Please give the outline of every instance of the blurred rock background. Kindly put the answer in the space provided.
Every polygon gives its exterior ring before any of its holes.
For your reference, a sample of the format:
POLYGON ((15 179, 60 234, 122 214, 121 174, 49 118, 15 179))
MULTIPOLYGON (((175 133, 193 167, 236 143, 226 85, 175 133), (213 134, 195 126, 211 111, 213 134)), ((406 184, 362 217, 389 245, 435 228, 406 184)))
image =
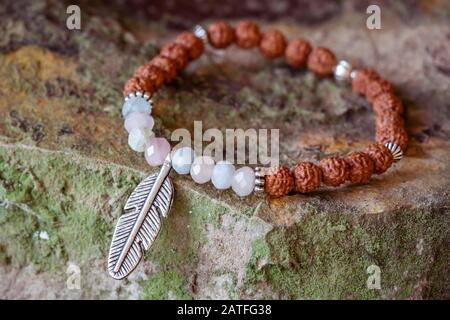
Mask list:
MULTIPOLYGON (((0 8, 0 298, 199 299, 211 298, 340 299, 449 299, 450 285, 449 271, 450 93, 450 1, 412 1, 244 1, 78 1, 82 14, 81 31, 70 31, 66 27, 68 1, 15 1, 2 1, 0 8), (374 177, 369 185, 351 186, 276 199, 254 196, 239 200, 231 191, 219 192, 207 186, 196 185, 188 178, 173 175, 176 191, 174 207, 153 250, 128 280, 118 282, 109 278, 105 269, 110 237, 127 196, 139 181, 153 170, 146 165, 142 156, 130 151, 120 114, 122 86, 134 69, 157 53, 160 47, 178 32, 223 17, 233 22, 245 17, 257 20, 264 28, 277 27, 290 38, 301 36, 315 44, 332 48, 340 58, 351 60, 357 66, 372 66, 394 83, 405 102, 410 143, 405 159, 384 175, 374 177), (366 29, 367 5, 377 3, 382 9, 382 30, 366 29), (381 289, 367 288, 368 266, 380 267, 381 289)), ((299 160, 315 160, 367 146, 373 139, 373 116, 367 103, 330 79, 319 80, 307 72, 289 70, 282 61, 268 62, 254 53, 231 48, 225 52, 210 51, 155 97, 156 132, 167 137, 174 128, 185 127, 192 130, 193 120, 202 120, 206 127, 231 128, 280 128, 282 162, 292 164, 299 160)))

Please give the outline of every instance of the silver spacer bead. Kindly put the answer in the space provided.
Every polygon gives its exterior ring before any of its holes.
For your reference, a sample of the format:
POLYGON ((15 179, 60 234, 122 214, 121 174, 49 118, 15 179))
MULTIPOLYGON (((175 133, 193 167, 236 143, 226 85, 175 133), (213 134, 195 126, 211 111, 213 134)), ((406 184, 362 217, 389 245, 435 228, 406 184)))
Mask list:
POLYGON ((264 186, 265 180, 264 175, 265 177, 265 171, 260 167, 255 167, 255 183, 254 192, 263 192, 264 190, 264 186))
POLYGON ((389 143, 385 143, 385 145, 389 150, 393 156, 395 162, 400 161, 403 157, 403 152, 400 147, 396 144, 392 142, 387 142, 389 143))
POLYGON ((200 38, 204 43, 205 44, 207 44, 207 33, 205 29, 200 25, 196 25, 193 29, 193 33, 194 33, 196 37, 200 38))
POLYGON ((335 79, 340 82, 347 82, 351 80, 352 78, 352 72, 353 68, 351 64, 344 60, 340 60, 334 68, 333 70, 335 79))
POLYGON ((152 101, 149 94, 145 92, 143 93, 138 91, 136 92, 131 93, 123 99, 126 101, 130 99, 130 98, 137 97, 142 97, 148 101, 149 101, 150 105, 152 105, 152 101))

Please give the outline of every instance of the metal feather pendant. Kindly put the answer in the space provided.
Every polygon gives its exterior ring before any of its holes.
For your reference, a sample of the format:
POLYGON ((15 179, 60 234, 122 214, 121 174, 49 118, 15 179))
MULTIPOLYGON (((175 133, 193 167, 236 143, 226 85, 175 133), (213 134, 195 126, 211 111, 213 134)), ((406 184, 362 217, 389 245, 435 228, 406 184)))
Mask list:
POLYGON ((108 260, 108 270, 110 275, 115 279, 122 279, 130 274, 137 266, 145 253, 151 247, 158 235, 162 224, 162 218, 167 216, 169 210, 173 200, 173 195, 174 191, 172 183, 168 175, 171 168, 170 156, 168 156, 161 168, 160 172, 149 176, 142 181, 134 190, 128 199, 124 207, 124 213, 119 219, 116 226, 112 240, 108 260))

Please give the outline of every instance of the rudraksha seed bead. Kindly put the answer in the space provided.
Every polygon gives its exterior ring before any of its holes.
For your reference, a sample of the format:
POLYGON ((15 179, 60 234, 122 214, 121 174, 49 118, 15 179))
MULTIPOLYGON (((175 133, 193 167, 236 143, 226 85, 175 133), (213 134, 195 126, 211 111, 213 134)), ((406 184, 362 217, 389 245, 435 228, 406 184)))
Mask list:
POLYGON ((387 147, 380 143, 374 143, 367 148, 365 152, 370 157, 374 164, 374 174, 382 174, 392 165, 393 161, 393 156, 387 147))
POLYGON ((215 48, 222 49, 228 47, 234 40, 234 31, 232 27, 227 23, 223 21, 219 21, 212 24, 208 26, 207 31, 209 43, 215 48))
POLYGON ((371 69, 360 69, 362 70, 358 70, 355 77, 352 81, 352 89, 354 92, 364 96, 366 95, 368 82, 371 80, 378 79, 381 77, 379 75, 375 70, 371 69))
POLYGON ((170 59, 174 62, 177 69, 178 70, 185 68, 189 60, 189 58, 188 51, 182 46, 178 44, 174 43, 169 43, 171 44, 168 44, 161 50, 160 55, 163 57, 170 59))
POLYGON ((164 73, 161 69, 156 67, 153 65, 149 64, 145 64, 145 65, 140 66, 136 71, 134 75, 135 77, 145 79, 145 81, 149 81, 153 86, 156 91, 159 87, 160 88, 164 81, 164 73))
POLYGON ((383 111, 383 113, 379 114, 375 117, 376 130, 379 130, 383 128, 396 126, 403 127, 404 127, 404 120, 402 116, 395 112, 383 111))
POLYGON ((235 40, 238 47, 245 49, 249 49, 258 46, 261 40, 261 34, 258 26, 255 22, 251 21, 241 21, 236 25, 235 30, 235 40))
POLYGON ((154 66, 162 70, 164 74, 164 78, 165 82, 169 82, 173 80, 176 76, 177 75, 177 71, 175 62, 173 62, 173 60, 163 57, 159 56, 157 56, 151 60, 149 64, 154 66))
POLYGON ((367 85, 366 92, 366 98, 368 102, 373 103, 379 95, 387 93, 394 94, 394 89, 391 83, 383 79, 372 79, 374 80, 369 80, 367 85))
POLYGON ((295 185, 295 189, 297 192, 304 193, 312 192, 319 187, 322 180, 322 172, 321 168, 314 164, 309 162, 301 162, 296 165, 293 169, 294 181, 295 185))
POLYGON ((294 184, 294 179, 292 174, 288 168, 284 166, 273 167, 268 169, 266 174, 264 178, 265 179, 264 186, 266 193, 272 196, 282 196, 287 194, 293 190, 294 184))
POLYGON ((322 170, 323 178, 323 183, 330 186, 336 187, 340 185, 345 182, 348 178, 349 170, 346 162, 342 158, 336 157, 329 157, 321 160, 319 164, 322 170))
POLYGON ((408 142, 408 136, 404 126, 392 124, 381 128, 377 128, 375 140, 382 144, 393 142, 396 144, 404 151, 406 150, 408 142))
POLYGON ((344 159, 348 166, 349 170, 348 180, 354 183, 366 183, 369 181, 372 174, 374 170, 374 164, 370 157, 366 153, 362 152, 354 152, 347 154, 344 159))
POLYGON ((180 45, 184 47, 188 52, 189 58, 192 60, 196 59, 201 56, 204 50, 204 45, 202 40, 196 36, 195 35, 194 33, 185 31, 187 32, 183 32, 176 37, 175 42, 175 43, 180 45))
POLYGON ((398 96, 391 92, 387 92, 385 93, 379 94, 373 102, 373 107, 374 113, 378 115, 382 115, 383 113, 392 112, 400 114, 402 114, 404 110, 403 105, 401 100, 398 96))
POLYGON ((132 77, 125 84, 123 93, 125 97, 129 95, 131 93, 137 92, 146 93, 151 96, 154 92, 154 88, 150 82, 138 77, 132 77))
POLYGON ((272 59, 279 57, 283 55, 286 47, 286 41, 284 35, 280 31, 276 30, 270 30, 263 33, 262 38, 260 44, 260 50, 263 55, 267 58, 272 59))
POLYGON ((306 66, 309 54, 311 53, 312 49, 311 45, 306 41, 302 39, 296 39, 289 42, 286 49, 285 53, 285 57, 287 64, 295 68, 302 68, 306 66))
POLYGON ((335 66, 337 62, 336 58, 333 52, 326 48, 322 48, 314 48, 308 57, 307 65, 309 70, 313 72, 319 76, 327 76, 332 74, 335 66))

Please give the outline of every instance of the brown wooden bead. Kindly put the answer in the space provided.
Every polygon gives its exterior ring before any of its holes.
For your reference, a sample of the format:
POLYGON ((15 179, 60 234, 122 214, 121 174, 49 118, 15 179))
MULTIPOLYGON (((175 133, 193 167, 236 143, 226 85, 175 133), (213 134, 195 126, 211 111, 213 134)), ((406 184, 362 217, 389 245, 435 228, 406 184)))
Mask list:
POLYGON ((372 174, 374 170, 374 164, 370 157, 366 153, 362 152, 353 152, 346 155, 344 159, 347 164, 349 169, 349 173, 348 178, 352 183, 366 183, 369 181, 372 174))
POLYGON ((195 35, 194 33, 185 31, 187 32, 183 32, 176 37, 175 42, 175 43, 180 45, 184 47, 188 52, 189 58, 192 60, 196 59, 201 56, 204 50, 204 44, 202 40, 196 36, 195 35))
POLYGON ((379 95, 386 93, 394 94, 394 89, 391 83, 383 79, 371 79, 373 80, 369 80, 367 85, 366 92, 366 98, 368 102, 373 103, 379 95))
POLYGON ((301 162, 296 165, 293 169, 295 188, 296 191, 302 193, 312 192, 319 187, 322 180, 322 172, 321 168, 314 164, 310 162, 301 162))
POLYGON ((310 54, 307 61, 308 69, 316 74, 320 76, 327 76, 332 74, 335 66, 337 62, 336 58, 333 52, 326 48, 322 48, 314 48, 310 54))
POLYGON ((140 92, 149 94, 150 96, 154 93, 154 89, 151 83, 151 82, 145 80, 139 77, 131 77, 126 83, 124 87, 124 91, 123 92, 124 96, 128 96, 131 93, 140 92))
POLYGON ((319 164, 322 170, 324 184, 335 187, 339 186, 347 180, 349 172, 347 164, 342 158, 336 157, 329 157, 321 160, 319 164))
POLYGON ((285 53, 285 57, 287 64, 295 68, 302 68, 306 66, 309 54, 311 53, 312 49, 311 45, 306 40, 300 39, 295 39, 290 41, 286 49, 285 53))
POLYGON ((259 45, 261 38, 261 34, 258 26, 255 22, 251 21, 240 21, 235 28, 235 40, 237 45, 241 48, 246 49, 253 48, 259 45))
POLYGON ((264 186, 266 193, 272 196, 282 196, 287 194, 293 190, 294 184, 294 179, 292 174, 288 168, 284 166, 273 167, 268 169, 266 174, 264 178, 265 179, 264 186))
POLYGON ((155 90, 156 90, 161 87, 164 81, 164 73, 161 69, 156 67, 153 65, 149 64, 145 64, 145 65, 140 66, 136 71, 134 75, 135 77, 144 79, 145 81, 149 81, 152 85, 155 90))
POLYGON ((228 47, 234 40, 235 33, 232 27, 227 23, 223 21, 219 21, 212 24, 208 26, 207 31, 208 38, 209 42, 212 46, 216 48, 221 49, 228 47))
POLYGON ((387 143, 392 142, 398 145, 402 150, 402 151, 406 151, 408 142, 408 135, 404 127, 404 126, 394 124, 389 125, 379 128, 377 128, 376 132, 376 136, 375 140, 380 143, 384 144, 387 143))
POLYGON ((260 50, 263 55, 267 58, 272 59, 279 57, 283 55, 286 47, 286 41, 284 35, 280 31, 276 30, 270 30, 263 33, 262 38, 260 44, 260 50))
POLYGON ((379 94, 375 99, 373 103, 373 109, 375 114, 380 115, 392 112, 400 114, 402 114, 404 110, 403 105, 401 100, 398 96, 391 92, 387 92, 385 93, 379 94))
POLYGON ((163 47, 163 48, 160 53, 161 56, 170 59, 174 62, 177 69, 178 70, 185 68, 189 60, 189 56, 187 50, 182 46, 178 44, 172 43, 170 43, 163 47))
POLYGON ((393 161, 393 156, 387 147, 380 143, 374 143, 367 148, 365 152, 370 157, 374 164, 374 174, 382 174, 392 165, 393 161))
POLYGON ((369 81, 375 79, 379 79, 380 77, 378 73, 375 70, 371 69, 361 69, 363 70, 359 70, 356 74, 356 76, 352 81, 352 89, 354 92, 365 96, 367 91, 367 86, 369 81))
POLYGON ((165 82, 169 82, 171 81, 176 77, 177 73, 176 64, 170 59, 164 57, 158 56, 157 56, 150 61, 150 65, 152 65, 162 70, 164 74, 164 78, 165 82))

